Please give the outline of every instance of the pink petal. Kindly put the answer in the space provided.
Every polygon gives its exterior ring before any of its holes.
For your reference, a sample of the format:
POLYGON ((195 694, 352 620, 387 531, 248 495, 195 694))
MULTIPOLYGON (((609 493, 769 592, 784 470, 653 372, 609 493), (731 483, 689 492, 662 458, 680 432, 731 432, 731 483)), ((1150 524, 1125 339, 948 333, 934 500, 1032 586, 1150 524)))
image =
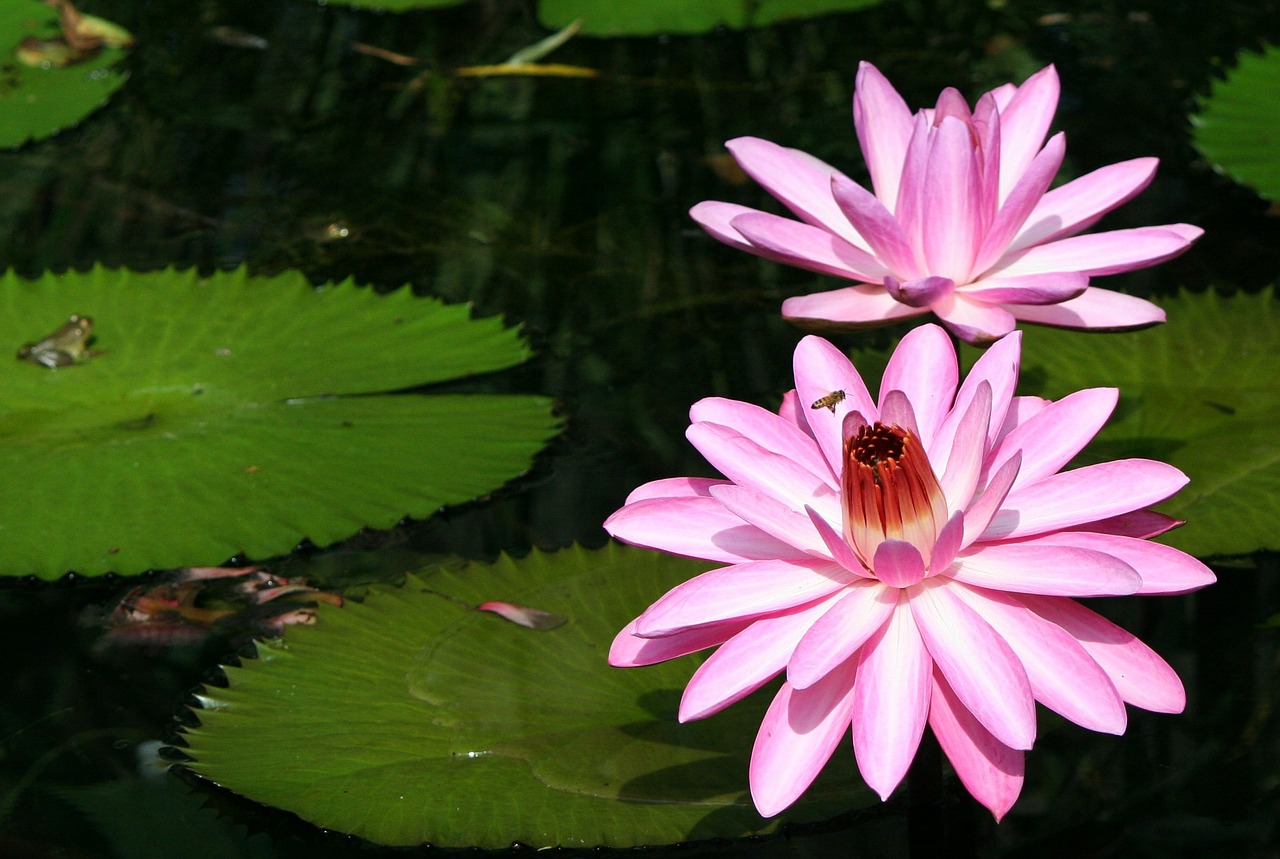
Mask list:
POLYGON ((896 204, 891 207, 911 246, 916 260, 924 261, 922 226, 929 200, 927 195, 931 190, 925 181, 930 150, 934 132, 930 120, 929 111, 921 111, 914 117, 899 184, 896 204))
POLYGON ((635 634, 636 624, 634 620, 616 635, 607 660, 612 667, 636 667, 655 664, 722 644, 749 626, 750 621, 737 621, 694 629, 662 638, 644 638, 635 634))
POLYGON ((484 611, 493 613, 513 623, 528 628, 542 631, 555 629, 567 622, 569 618, 543 610, 531 607, 499 601, 488 601, 477 606, 477 611, 484 611))
POLYGON ((856 79, 853 112, 857 135, 877 196, 886 207, 893 208, 898 198, 898 187, 912 127, 911 111, 902 98, 878 69, 865 61, 860 63, 856 79))
POLYGON ((679 721, 684 722, 704 718, 742 699, 782 671, 800 639, 810 627, 840 597, 836 595, 799 609, 757 620, 725 643, 698 668, 687 685, 680 704, 679 721))
POLYGON ((1039 615, 1061 627, 1077 639, 1094 660, 1103 668, 1125 702, 1155 712, 1178 713, 1185 708, 1185 690, 1173 669, 1153 651, 1133 635, 1070 599, 1047 597, 1020 596, 1016 598, 1039 615))
POLYGON ((1054 305, 1007 305, 1008 309, 1018 320, 1067 328, 1082 328, 1101 331, 1150 326, 1165 321, 1166 315, 1163 309, 1146 300, 1116 292, 1089 286, 1079 297, 1054 305))
POLYGON ((982 215, 983 233, 988 233, 1000 208, 999 167, 1001 160, 1001 140, 1000 113, 994 97, 990 92, 981 96, 976 104, 972 122, 977 141, 978 152, 981 163, 981 196, 980 207, 982 215))
POLYGON ((909 590, 913 615, 929 653, 964 706, 1002 743, 1016 749, 1030 749, 1035 737, 1035 718, 1034 701, 1025 671, 1010 647, 981 617, 951 592, 945 579, 931 578, 920 583, 909 590))
POLYGON ((1151 510, 1139 510, 1090 523, 1086 523, 1063 530, 1067 532, 1080 530, 1147 539, 1164 533, 1185 523, 1185 522, 1151 510))
POLYGON ((880 260, 898 277, 908 279, 919 278, 927 273, 917 264, 910 244, 900 225, 883 203, 874 195, 856 183, 844 177, 833 177, 831 184, 831 193, 844 215, 854 226, 866 242, 873 255, 880 260))
POLYGON ((1025 172, 1040 148, 1057 107, 1060 87, 1056 69, 1051 65, 1033 75, 1024 82, 1000 112, 1001 134, 1000 200, 1005 200, 1010 191, 1025 172))
POLYGON ((1089 227, 1105 214, 1136 196, 1148 185, 1154 176, 1158 158, 1139 158, 1106 166, 1049 191, 1039 201, 1021 231, 1011 243, 1008 250, 1013 251, 1043 243, 1062 236, 1072 235, 1089 227))
POLYGON ((1050 401, 1041 397, 1029 396, 1014 396, 1011 401, 1009 410, 1006 414, 1004 422, 996 436, 996 440, 1001 439, 1014 429, 1024 423, 1048 405, 1050 401))
POLYGON ((768 557, 787 558, 802 555, 826 559, 833 557, 808 516, 774 499, 748 488, 732 485, 713 488, 714 497, 728 512, 789 547, 788 551, 776 553, 768 557))
POLYGON ((952 563, 962 546, 965 529, 965 511, 956 511, 941 530, 933 547, 930 560, 930 575, 936 575, 945 573, 952 563))
POLYGON ((710 497, 709 487, 713 485, 729 483, 723 479, 688 477, 679 477, 655 480, 637 487, 626 499, 627 504, 639 501, 657 498, 710 497))
POLYGON ((1150 506, 1173 495, 1187 483, 1185 475, 1175 467, 1149 460, 1130 459, 1096 464, 1049 476, 1033 484, 1013 490, 979 539, 983 541, 1029 536, 1107 518, 1150 506))
POLYGON ((717 397, 712 397, 696 402, 689 412, 692 423, 705 422, 729 427, 767 450, 792 460, 816 476, 828 478, 833 488, 838 487, 838 477, 830 473, 829 467, 811 436, 795 425, 767 410, 746 402, 717 397))
POLYGON ((1217 578, 1208 567, 1193 557, 1170 546, 1135 537, 1078 531, 1052 533, 1029 539, 1023 545, 1032 544, 1046 546, 1070 546, 1104 553, 1121 561, 1134 569, 1141 578, 1142 584, 1138 594, 1178 594, 1193 591, 1213 583, 1217 578))
POLYGON ((883 405, 887 393, 894 390, 902 391, 910 402, 914 412, 920 437, 927 450, 932 450, 931 444, 938 427, 952 405, 958 380, 958 366, 955 351, 950 339, 942 328, 936 325, 929 324, 915 328, 904 337, 892 354, 884 372, 880 388, 880 401, 883 405))
POLYGON ((771 818, 790 805, 807 789, 836 748, 842 736, 849 731, 853 704, 855 664, 850 660, 807 689, 797 690, 784 683, 769 708, 763 720, 752 751, 749 780, 753 799, 760 815, 771 818))
POLYGON ((1021 460, 1021 451, 1015 451, 1011 457, 992 475, 982 493, 965 511, 962 546, 967 546, 973 543, 988 526, 1002 506, 1007 495, 1019 472, 1021 460))
POLYGON ((712 570, 676 586, 651 606, 637 619, 636 634, 646 637, 662 636, 732 620, 748 619, 792 608, 818 600, 850 584, 857 578, 830 561, 810 560, 766 560, 749 562, 712 570))
POLYGON ((1108 676, 1078 642, 1066 631, 1029 610, 1015 598, 1001 593, 960 587, 954 590, 967 604, 981 615, 1011 647, 1026 671, 1035 698, 1046 706, 1073 722, 1091 730, 1119 735, 1124 732, 1127 721, 1124 703, 1108 676))
POLYGON ((877 577, 887 586, 895 588, 906 588, 924 579, 926 571, 924 562, 919 550, 909 542, 898 540, 886 539, 876 548, 873 565, 877 577))
POLYGON ((829 553, 830 557, 846 569, 860 576, 872 577, 864 569, 858 557, 846 542, 840 533, 811 507, 806 506, 805 510, 811 522, 823 541, 829 553))
POLYGON ((837 330, 854 330, 879 326, 920 315, 928 311, 907 306, 895 301, 880 284, 865 284, 785 299, 782 306, 782 314, 788 321, 809 327, 819 327, 837 330))
POLYGON ((793 389, 784 393, 778 411, 779 416, 790 423, 796 426, 812 439, 812 432, 808 426, 807 417, 804 410, 809 408, 810 404, 801 404, 796 391, 793 389))
POLYGON ((991 275, 1008 276, 1069 271, 1076 271, 1092 276, 1113 274, 1151 266, 1183 253, 1203 231, 1187 225, 1175 224, 1089 234, 1065 238, 1007 254, 989 271, 991 275))
POLYGON ((905 775, 919 745, 928 715, 931 689, 932 662, 914 622, 908 600, 902 594, 888 620, 861 650, 856 675, 852 715, 854 749, 859 768, 866 782, 885 801, 905 775))
POLYGON ((803 403, 813 404, 837 391, 843 391, 844 395, 833 409, 810 407, 807 417, 810 428, 830 468, 829 473, 837 476, 843 473, 843 441, 842 428, 845 415, 851 412, 860 412, 869 422, 878 419, 878 412, 862 378, 846 355, 825 339, 813 336, 805 336, 796 347, 793 357, 793 370, 798 398, 803 403))
POLYGON ((750 212, 734 217, 730 225, 750 243, 750 251, 766 258, 805 269, 848 279, 871 282, 880 281, 889 271, 880 261, 836 234, 802 222, 762 212, 750 212))
POLYGON ((1022 465, 1015 486, 1025 486, 1057 472, 1088 444, 1109 418, 1118 400, 1118 390, 1113 388, 1094 388, 1075 392, 1047 406, 1000 440, 987 459, 987 468, 993 472, 1018 450, 1022 452, 1022 465))
POLYGON ((927 308, 942 301, 955 291, 957 283, 949 277, 931 276, 904 282, 890 276, 884 279, 885 289, 895 300, 912 307, 927 308))
MULTIPOLYGON (((886 393, 882 391, 880 403, 880 421, 909 431, 919 437, 920 433, 913 408, 910 401, 902 391, 891 390, 886 393)), ((846 438, 848 433, 846 428, 846 438)))
POLYGON ((1061 165, 1065 152, 1065 136, 1060 133, 1053 136, 1035 157, 1026 171, 1012 188, 982 240, 980 249, 974 264, 974 272, 983 272, 1005 253, 1010 243, 1045 193, 1061 165))
POLYGON ((1007 813, 1017 799, 1023 783, 1024 769, 1024 753, 1010 748, 992 736, 958 699, 935 666, 930 704, 929 724, 962 783, 972 796, 992 812, 998 821, 1007 813))
POLYGON ((988 444, 993 444, 1010 404, 1017 381, 1020 363, 1021 332, 1014 332, 993 345, 982 354, 972 367, 956 395, 954 406, 942 423, 932 445, 928 449, 931 462, 943 462, 949 457, 959 423, 967 413, 973 398, 984 382, 991 388, 991 415, 988 433, 988 444))
POLYGON ((855 654, 869 638, 887 622, 897 599, 896 592, 875 582, 865 581, 852 584, 840 597, 839 601, 816 621, 800 640, 787 666, 787 680, 794 688, 803 689, 812 686, 855 654))
POLYGON ((978 203, 981 199, 980 170, 977 153, 972 143, 968 123, 948 116, 937 127, 930 149, 925 178, 929 192, 929 205, 925 207, 922 219, 924 262, 929 274, 944 276, 961 284, 969 279, 985 227, 978 203))
POLYGON ((800 558, 805 552, 776 538, 741 520, 713 498, 654 498, 627 504, 609 517, 604 524, 605 529, 615 538, 631 544, 684 556, 728 563, 775 558, 800 558))
POLYGON ((979 384, 958 425, 940 484, 948 503, 949 512, 966 509, 973 498, 985 457, 992 405, 991 387, 984 379, 979 384))
POLYGON ((760 212, 758 210, 736 204, 717 201, 703 201, 690 208, 689 215, 712 237, 734 248, 755 254, 759 253, 732 225, 733 219, 741 215, 760 212))
POLYGON ((709 423, 695 423, 686 429, 686 437, 712 465, 734 483, 775 499, 797 511, 809 503, 826 515, 838 501, 838 492, 830 484, 830 471, 819 476, 788 457, 772 452, 728 427, 709 423))
POLYGON ((1142 579, 1131 566, 1105 552, 1067 546, 1029 541, 1024 543, 975 544, 955 559, 948 574, 957 581, 985 588, 1010 592, 1082 597, 1127 595, 1137 593, 1142 586, 1142 579))
POLYGON ((1069 300, 1082 294, 1089 284, 1089 276, 1076 272, 1061 272, 1007 277, 991 277, 965 286, 961 293, 981 302, 1037 305, 1054 304, 1069 300))
POLYGON ((1011 333, 1016 325, 1016 318, 1006 310, 998 306, 968 299, 962 291, 956 291, 930 309, 938 316, 949 331, 968 343, 982 345, 993 342, 1011 333))
POLYGON ((865 242, 844 215, 832 196, 830 190, 833 179, 846 179, 839 171, 808 153, 751 137, 741 137, 729 141, 725 144, 744 171, 803 220, 834 234, 859 247, 865 247, 865 242))

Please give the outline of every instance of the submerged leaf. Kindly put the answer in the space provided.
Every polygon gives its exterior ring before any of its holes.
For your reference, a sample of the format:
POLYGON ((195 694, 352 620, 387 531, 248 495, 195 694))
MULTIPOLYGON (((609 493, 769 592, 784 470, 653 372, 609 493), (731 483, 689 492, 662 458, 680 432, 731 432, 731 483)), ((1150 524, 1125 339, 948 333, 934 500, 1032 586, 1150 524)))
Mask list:
POLYGON ((403 588, 375 588, 366 602, 335 610, 323 605, 317 626, 289 630, 287 645, 261 645, 260 658, 226 670, 231 686, 202 694, 201 726, 187 732, 195 772, 255 800, 284 808, 316 824, 385 844, 505 847, 516 841, 532 847, 658 844, 772 831, 782 822, 821 819, 876 801, 853 772, 851 751, 845 747, 815 787, 783 817, 765 821, 755 812, 747 792, 748 759, 767 693, 702 722, 681 725, 675 720, 680 691, 695 666, 692 658, 641 669, 613 669, 605 662, 609 643, 620 628, 660 593, 706 568, 706 563, 613 545, 601 551, 575 549, 409 578, 403 588), (558 629, 537 632, 472 610, 495 592, 568 618, 558 629))
POLYGON ((88 574, 216 564, 239 553, 262 559, 288 550, 304 538, 325 546, 364 527, 387 528, 406 516, 423 517, 496 488, 525 470, 556 426, 545 397, 472 394, 370 396, 513 366, 529 355, 518 334, 495 319, 471 320, 468 308, 415 297, 406 288, 384 296, 348 283, 314 289, 295 271, 271 278, 251 278, 242 270, 203 278, 193 271, 140 273, 102 268, 26 281, 7 273, 0 284, 0 345, 9 343, 10 358, 0 357, 0 461, 8 490, 0 496, 0 573, 54 578, 69 570, 88 574), (52 369, 15 358, 19 348, 74 314, 95 321, 82 360, 52 369))

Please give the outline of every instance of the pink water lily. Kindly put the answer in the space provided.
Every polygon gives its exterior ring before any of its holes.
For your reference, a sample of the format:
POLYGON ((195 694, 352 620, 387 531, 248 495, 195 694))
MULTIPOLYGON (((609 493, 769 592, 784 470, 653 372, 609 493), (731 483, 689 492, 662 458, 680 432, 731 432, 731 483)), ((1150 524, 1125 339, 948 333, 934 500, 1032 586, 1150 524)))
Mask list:
POLYGON ((1076 236, 1105 214, 1138 194, 1152 180, 1158 160, 1142 157, 1104 167, 1049 191, 1065 154, 1065 139, 1061 132, 1044 141, 1059 98, 1059 81, 1052 65, 1031 76, 1022 86, 1004 85, 981 96, 972 111, 956 89, 943 90, 935 106, 912 115, 904 100, 873 65, 861 63, 852 110, 874 193, 823 162, 803 152, 746 136, 726 144, 743 169, 793 212, 799 221, 724 202, 702 202, 690 213, 715 239, 763 257, 858 282, 853 286, 787 299, 781 308, 788 320, 849 328, 876 325, 934 312, 954 334, 970 342, 990 342, 1012 331, 1018 320, 1073 328, 1112 329, 1144 326, 1164 321, 1164 311, 1142 299, 1090 286, 1090 278, 1147 267, 1182 253, 1203 231, 1194 226, 1175 224, 1076 236))
POLYGON ((825 339, 806 336, 794 353, 795 385, 777 413, 735 400, 708 398, 693 405, 687 438, 727 479, 675 478, 644 484, 605 523, 610 534, 629 543, 725 564, 671 589, 618 634, 608 657, 614 666, 637 667, 718 646, 692 676, 678 710, 681 721, 709 716, 786 673, 754 743, 749 780, 756 807, 767 817, 779 813, 803 793, 852 727, 853 752, 865 781, 885 799, 901 781, 928 724, 967 789, 999 819, 1022 789, 1024 751, 1034 744, 1036 701, 1085 728, 1119 735, 1126 727, 1125 703, 1159 712, 1180 712, 1186 699, 1174 670, 1140 640, 1075 601, 1075 597, 1183 593, 1212 583, 1213 573, 1189 555, 1147 539, 1180 523, 1148 509, 1187 483, 1181 471, 1159 462, 1133 458, 1059 471, 1101 428, 1118 400, 1115 388, 1086 389, 1054 402, 1014 394, 1020 359, 1020 333, 1005 336, 981 357, 961 385, 951 340, 939 326, 925 325, 908 334, 891 357, 875 400, 848 359, 825 339))

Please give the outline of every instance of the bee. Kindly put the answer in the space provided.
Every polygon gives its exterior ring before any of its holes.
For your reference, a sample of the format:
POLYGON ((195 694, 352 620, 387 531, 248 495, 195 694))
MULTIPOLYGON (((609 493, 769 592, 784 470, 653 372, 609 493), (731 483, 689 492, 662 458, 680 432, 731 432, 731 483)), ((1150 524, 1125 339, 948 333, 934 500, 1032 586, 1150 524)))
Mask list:
POLYGON ((834 414, 837 405, 845 399, 845 394, 844 390, 835 390, 813 402, 809 408, 816 410, 825 407, 834 414))

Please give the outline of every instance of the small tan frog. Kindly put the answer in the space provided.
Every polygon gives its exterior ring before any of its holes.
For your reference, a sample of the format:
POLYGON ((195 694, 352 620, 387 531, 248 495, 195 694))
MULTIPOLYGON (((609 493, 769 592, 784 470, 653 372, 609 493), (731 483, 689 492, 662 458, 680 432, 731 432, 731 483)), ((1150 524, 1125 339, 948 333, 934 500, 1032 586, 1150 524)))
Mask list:
POLYGON ((18 350, 17 358, 54 369, 86 361, 97 353, 87 348, 87 344, 92 335, 94 321, 89 317, 72 314, 67 321, 52 333, 38 341, 25 344, 18 350))

